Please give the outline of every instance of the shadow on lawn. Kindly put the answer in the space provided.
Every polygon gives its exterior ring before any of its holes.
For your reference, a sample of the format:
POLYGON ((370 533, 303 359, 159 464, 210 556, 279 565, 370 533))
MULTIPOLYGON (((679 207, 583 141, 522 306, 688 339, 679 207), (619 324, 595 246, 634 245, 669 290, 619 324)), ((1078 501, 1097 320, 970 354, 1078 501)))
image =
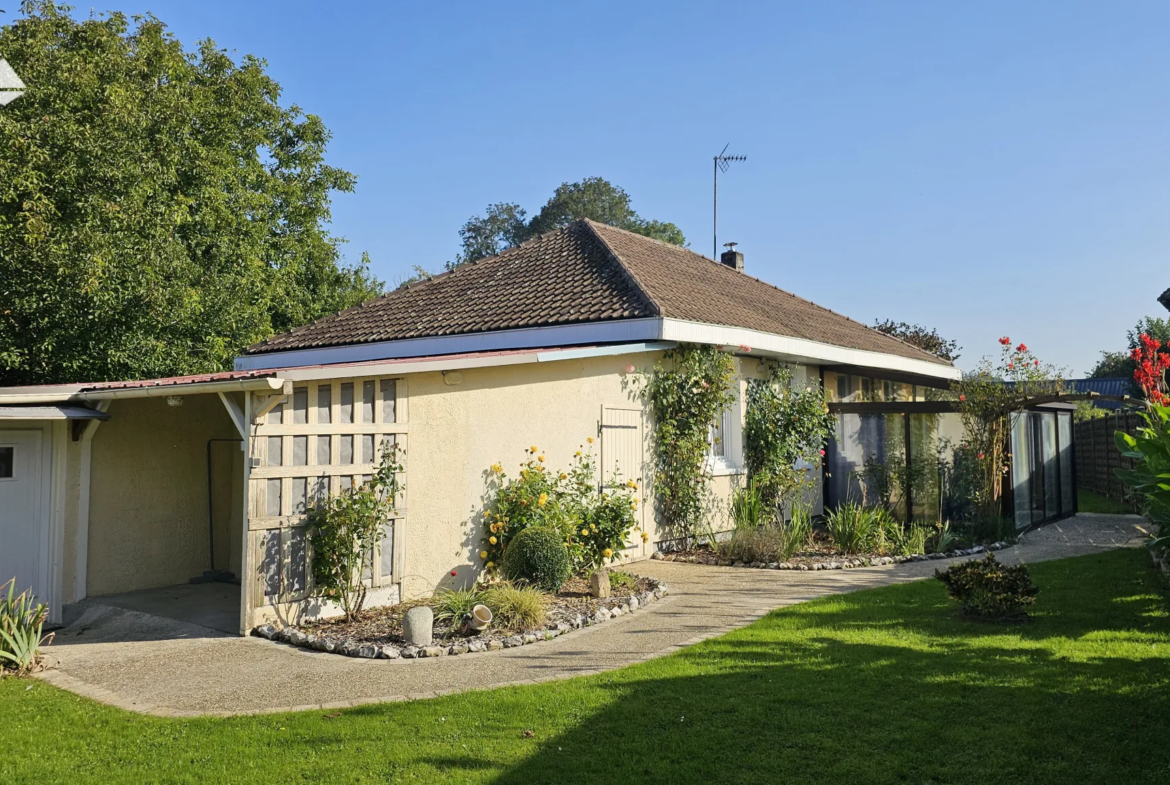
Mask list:
MULTIPOLYGON (((1054 571, 1044 582, 1050 592, 1033 623, 1005 627, 962 621, 940 610, 940 594, 933 585, 892 588, 879 603, 851 597, 784 612, 757 626, 685 651, 669 669, 664 662, 595 680, 612 698, 604 710, 578 721, 565 733, 546 738, 536 726, 537 751, 495 779, 496 783, 703 782, 1053 782, 1167 782, 1170 754, 1163 742, 1170 731, 1170 635, 1164 598, 1150 592, 1149 575, 1121 576, 1073 593, 1069 576, 1054 571), (1111 646, 1131 645, 1121 657, 1085 638, 1102 631, 1111 646), (667 669, 677 677, 652 678, 667 669), (823 633, 808 636, 809 623, 823 633)), ((482 770, 480 761, 455 757, 441 762, 451 772, 482 770)))

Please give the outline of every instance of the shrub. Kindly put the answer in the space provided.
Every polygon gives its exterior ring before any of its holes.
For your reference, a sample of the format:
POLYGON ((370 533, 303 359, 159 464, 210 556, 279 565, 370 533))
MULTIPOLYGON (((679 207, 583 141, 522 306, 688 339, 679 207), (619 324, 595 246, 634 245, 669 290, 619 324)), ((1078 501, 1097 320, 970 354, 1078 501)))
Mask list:
POLYGON ((463 625, 471 618, 474 607, 483 602, 482 593, 474 588, 454 590, 440 590, 431 601, 435 621, 446 621, 457 627, 463 625))
POLYGON ((748 563, 777 561, 782 559, 785 542, 785 529, 777 525, 766 525, 756 529, 736 529, 729 540, 719 543, 717 550, 725 558, 748 563))
POLYGON ((518 630, 530 629, 543 625, 545 621, 545 595, 537 589, 528 586, 520 587, 504 583, 493 586, 483 593, 482 602, 492 611, 494 624, 503 629, 518 630))
POLYGON ((509 580, 525 582, 535 587, 551 592, 557 592, 572 573, 572 565, 561 534, 551 528, 533 527, 520 532, 511 541, 504 555, 501 567, 504 574, 509 580))
POLYGON ((53 634, 43 635, 43 626, 47 616, 47 606, 33 603, 33 597, 28 590, 15 595, 15 577, 0 587, 0 671, 7 670, 14 671, 18 675, 24 675, 35 669, 40 663, 40 648, 52 642, 53 634))
POLYGON ((637 578, 632 574, 620 571, 609 571, 609 579, 611 590, 619 592, 632 592, 636 590, 637 586, 637 578))
POLYGON ((881 519, 875 511, 851 502, 840 505, 825 516, 825 524, 831 540, 843 553, 850 554, 857 553, 871 548, 877 539, 881 519))
POLYGON ((484 514, 486 529, 479 554, 489 574, 502 567, 504 556, 512 539, 524 530, 536 527, 552 529, 559 533, 575 568, 598 567, 618 558, 636 524, 635 513, 639 500, 634 496, 639 487, 633 479, 624 481, 614 472, 602 493, 598 491, 594 461, 591 449, 582 444, 567 472, 551 471, 545 464, 545 457, 535 445, 527 450, 528 455, 517 478, 509 478, 499 463, 490 467, 487 509, 484 514))
POLYGON ((347 619, 352 620, 362 609, 368 590, 361 579, 366 567, 372 563, 375 548, 385 536, 387 522, 391 519, 397 498, 404 487, 399 477, 403 471, 398 444, 388 444, 383 447, 379 464, 370 481, 319 502, 309 510, 307 517, 309 542, 312 554, 311 567, 315 594, 338 602, 347 619))
POLYGON ((1000 564, 990 552, 984 560, 963 562, 953 565, 944 572, 936 570, 935 576, 946 585, 950 597, 958 601, 965 615, 988 619, 1005 619, 1025 615, 1025 608, 1033 603, 1037 590, 1032 584, 1028 570, 1024 565, 1008 566, 1000 564))

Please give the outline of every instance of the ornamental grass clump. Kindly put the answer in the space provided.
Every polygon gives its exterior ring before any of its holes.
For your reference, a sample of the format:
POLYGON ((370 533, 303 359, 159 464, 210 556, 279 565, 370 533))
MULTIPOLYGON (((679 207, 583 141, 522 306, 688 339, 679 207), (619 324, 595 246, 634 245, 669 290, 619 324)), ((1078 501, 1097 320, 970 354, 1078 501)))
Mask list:
POLYGON ((848 502, 840 505, 825 516, 825 525, 831 541, 842 553, 853 554, 868 550, 873 546, 880 530, 880 517, 877 511, 852 502, 848 502))
POLYGON ((499 628, 510 630, 521 630, 532 629, 543 625, 546 619, 545 596, 542 592, 532 586, 515 586, 505 583, 493 585, 482 594, 482 601, 492 612, 494 625, 499 628))
POLYGON ((950 597, 958 601, 964 615, 976 618, 992 620, 1022 619, 1026 617, 1026 608, 1034 602, 1038 589, 1032 584, 1029 572, 1024 565, 1006 566, 998 562, 990 552, 984 559, 964 562, 953 565, 944 572, 936 570, 935 576, 946 585, 950 597))
POLYGON ((504 574, 509 580, 522 582, 549 592, 556 593, 572 573, 572 563, 560 533, 549 527, 532 527, 520 532, 513 538, 504 554, 501 567, 504 574))
POLYGON ((445 590, 438 591, 431 601, 435 621, 449 622, 454 627, 459 627, 465 624, 471 619, 475 606, 483 602, 483 592, 472 588, 465 589, 445 590))

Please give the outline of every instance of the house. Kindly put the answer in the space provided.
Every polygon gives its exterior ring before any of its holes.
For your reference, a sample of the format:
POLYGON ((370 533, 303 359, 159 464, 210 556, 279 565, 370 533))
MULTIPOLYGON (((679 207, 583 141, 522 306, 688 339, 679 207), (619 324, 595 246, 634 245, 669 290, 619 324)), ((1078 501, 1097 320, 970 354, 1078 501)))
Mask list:
MULTIPOLYGON (((824 383, 833 390, 883 389, 917 398, 921 389, 945 386, 960 373, 948 362, 746 274, 743 254, 729 250, 718 263, 691 251, 590 221, 579 221, 487 259, 469 264, 247 348, 230 372, 169 379, 0 389, 0 580, 11 574, 50 605, 53 620, 61 620, 86 597, 123 597, 230 573, 242 577, 238 594, 230 590, 230 630, 244 632, 266 620, 331 611, 310 599, 303 511, 318 494, 339 492, 370 473, 381 445, 391 439, 405 448, 405 497, 370 570, 371 605, 428 594, 441 585, 467 582, 480 569, 474 555, 487 467, 498 461, 513 467, 533 443, 546 452, 551 466, 564 466, 587 437, 594 437, 602 465, 647 482, 651 422, 631 386, 631 368, 651 368, 666 350, 682 342, 737 347, 737 402, 723 419, 724 438, 712 444, 716 494, 726 497, 742 470, 740 431, 745 380, 761 375, 768 359, 792 364, 797 383, 824 383)), ((628 558, 645 558, 672 536, 657 525, 652 504, 639 512, 651 542, 629 547, 628 558)))

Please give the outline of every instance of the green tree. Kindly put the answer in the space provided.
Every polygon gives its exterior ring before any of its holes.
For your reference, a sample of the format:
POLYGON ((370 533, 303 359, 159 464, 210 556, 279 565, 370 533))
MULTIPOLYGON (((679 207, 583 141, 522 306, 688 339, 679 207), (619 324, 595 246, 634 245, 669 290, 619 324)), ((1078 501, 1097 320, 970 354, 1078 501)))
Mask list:
POLYGON ((643 219, 631 207, 629 195, 621 188, 598 176, 574 183, 562 183, 536 216, 526 222, 527 212, 515 203, 499 203, 488 206, 484 215, 471 217, 460 230, 462 248, 455 261, 447 264, 448 268, 497 254, 534 236, 552 231, 574 221, 586 218, 677 245, 686 245, 686 239, 679 227, 672 223, 643 219))
POLYGON ((897 338, 946 360, 954 362, 961 356, 957 353, 962 347, 958 345, 956 341, 943 338, 935 329, 929 329, 920 325, 897 322, 888 319, 884 321, 875 321, 874 329, 887 335, 897 338))
POLYGON ((24 18, 0 28, 0 51, 28 85, 27 93, 0 111, 0 385, 135 378, 223 370, 245 345, 365 300, 382 289, 369 273, 367 257, 352 267, 339 263, 339 240, 327 232, 332 192, 354 190, 355 176, 323 162, 330 134, 319 118, 279 104, 280 86, 265 73, 265 61, 247 55, 237 63, 208 39, 189 52, 151 15, 129 19, 120 12, 76 22, 65 7, 43 0, 22 4, 24 18))
MULTIPOLYGON (((1088 375, 1091 378, 1103 378, 1124 377, 1132 381, 1136 366, 1129 353, 1139 346, 1141 334, 1147 334, 1165 346, 1170 345, 1170 318, 1154 317, 1147 316, 1139 320, 1132 329, 1127 331, 1127 348, 1123 351, 1101 351, 1101 357, 1088 375)), ((1136 384, 1132 386, 1134 394, 1139 393, 1136 384)))

